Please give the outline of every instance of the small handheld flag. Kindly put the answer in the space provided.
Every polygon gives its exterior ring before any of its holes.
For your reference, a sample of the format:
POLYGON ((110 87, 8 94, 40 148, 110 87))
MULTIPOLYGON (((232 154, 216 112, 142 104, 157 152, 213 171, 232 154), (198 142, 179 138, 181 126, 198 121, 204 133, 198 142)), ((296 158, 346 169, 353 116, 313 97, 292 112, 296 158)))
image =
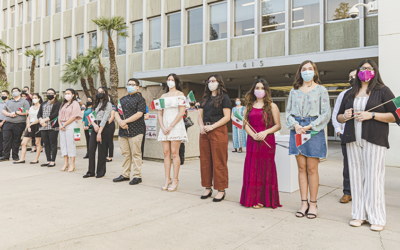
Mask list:
POLYGON ((296 134, 295 137, 296 145, 297 147, 305 143, 317 134, 320 132, 317 131, 311 131, 311 133, 309 134, 296 134))
POLYGON ((96 112, 97 111, 94 111, 88 115, 87 118, 89 122, 89 124, 93 124, 97 117, 96 112))
POLYGON ((155 109, 160 110, 165 108, 165 104, 164 99, 156 99, 158 100, 153 100, 151 104, 151 109, 153 110, 155 109))
POLYGON ((91 135, 92 131, 92 129, 89 129, 89 135, 91 135))
POLYGON ((23 107, 21 108, 19 108, 19 110, 21 113, 25 113, 26 111, 27 110, 23 107))
POLYGON ((58 115, 53 121, 51 125, 52 128, 56 123, 58 119, 58 115))
POLYGON ((400 118, 400 96, 398 97, 397 97, 393 99, 392 100, 396 107, 396 113, 399 118, 400 118))
POLYGON ((186 99, 186 101, 190 103, 191 102, 195 102, 196 101, 193 91, 190 91, 186 99))
POLYGON ((238 129, 242 129, 243 127, 243 117, 236 111, 235 110, 234 117, 232 120, 233 125, 237 127, 238 129))
POLYGON ((118 111, 120 115, 124 115, 123 114, 122 106, 119 99, 118 102, 118 106, 117 104, 118 111))
POLYGON ((74 128, 74 140, 76 141, 80 141, 80 128, 74 128))

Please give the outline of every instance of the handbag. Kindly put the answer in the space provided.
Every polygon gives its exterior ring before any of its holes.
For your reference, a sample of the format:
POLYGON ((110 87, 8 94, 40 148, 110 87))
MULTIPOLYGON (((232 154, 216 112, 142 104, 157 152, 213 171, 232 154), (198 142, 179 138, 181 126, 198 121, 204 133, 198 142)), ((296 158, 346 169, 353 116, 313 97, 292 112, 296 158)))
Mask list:
POLYGON ((194 125, 193 120, 192 122, 191 118, 186 116, 184 119, 184 121, 186 129, 194 125))

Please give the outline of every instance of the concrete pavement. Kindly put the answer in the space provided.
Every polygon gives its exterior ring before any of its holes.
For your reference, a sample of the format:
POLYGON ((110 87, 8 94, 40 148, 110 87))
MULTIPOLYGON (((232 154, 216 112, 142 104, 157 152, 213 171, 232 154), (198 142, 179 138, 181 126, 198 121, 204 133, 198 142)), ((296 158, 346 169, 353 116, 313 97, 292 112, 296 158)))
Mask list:
MULTIPOLYGON (((0 163, 0 249, 256 249, 400 249, 400 168, 386 167, 386 189, 387 225, 382 233, 370 231, 368 223, 359 228, 350 227, 348 223, 351 219, 351 204, 340 204, 339 200, 342 195, 342 159, 339 143, 330 143, 328 160, 320 164, 320 186, 318 200, 318 219, 295 218, 294 213, 300 206, 299 192, 290 193, 280 193, 282 207, 274 210, 270 208, 256 209, 242 207, 239 203, 245 154, 229 153, 229 165, 230 184, 225 201, 219 203, 200 199, 203 189, 200 184, 199 161, 188 161, 181 167, 179 191, 170 193, 160 191, 164 183, 163 163, 145 161, 142 168, 143 183, 132 187, 126 182, 113 184, 112 179, 120 175, 122 158, 117 141, 115 143, 115 158, 107 167, 106 177, 99 179, 94 178, 82 179, 87 170, 87 160, 83 159, 85 149, 78 149, 77 170, 72 173, 60 172, 63 160, 58 156, 56 168, 41 167, 37 165, 13 165, 12 162, 0 163)), ((27 162, 33 159, 33 155, 28 153, 27 162)), ((45 158, 44 153, 39 160, 44 163, 45 158)))

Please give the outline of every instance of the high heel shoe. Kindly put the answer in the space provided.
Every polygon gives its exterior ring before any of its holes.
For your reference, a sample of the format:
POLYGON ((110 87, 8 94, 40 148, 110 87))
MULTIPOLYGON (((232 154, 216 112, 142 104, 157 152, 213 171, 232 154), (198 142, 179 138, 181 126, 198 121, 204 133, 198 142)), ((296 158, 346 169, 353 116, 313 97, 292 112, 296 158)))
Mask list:
POLYGON ((201 199, 206 199, 210 197, 211 197, 211 196, 213 192, 212 188, 206 188, 206 190, 211 190, 208 195, 203 195, 202 194, 201 199))
POLYGON ((166 191, 168 189, 169 185, 173 184, 172 183, 172 179, 170 178, 169 177, 169 182, 167 186, 165 187, 166 186, 162 187, 161 191, 166 191))
POLYGON ((77 167, 75 165, 70 165, 70 167, 69 167, 67 172, 71 173, 71 172, 75 171, 75 167, 77 167), (71 168, 72 166, 73 166, 72 171, 71 168))
MULTIPOLYGON (((310 213, 306 213, 308 219, 315 219, 317 216, 317 214, 310 213), (308 217, 308 216, 312 216, 313 217, 308 217)), ((312 201, 310 200, 311 203, 317 203, 317 201, 312 201)), ((316 204, 316 208, 319 208, 317 206, 316 204)))
POLYGON ((296 217, 301 218, 305 216, 308 212, 309 210, 309 206, 308 199, 306 200, 300 200, 303 202, 307 202, 308 207, 306 211, 304 212, 306 213, 303 213, 299 211, 298 210, 295 214, 296 217), (300 216, 296 215, 298 214, 302 215, 300 216))
POLYGON ((219 202, 223 200, 224 200, 226 194, 225 190, 220 191, 222 190, 218 190, 218 192, 224 192, 224 196, 223 194, 222 198, 219 199, 215 198, 214 197, 213 202, 219 202))
POLYGON ((62 169, 60 170, 63 171, 68 170, 66 169, 70 166, 68 165, 64 165, 62 169))
POLYGON ((174 179, 174 181, 177 181, 176 187, 174 189, 170 188, 169 187, 167 191, 170 192, 172 192, 176 191, 179 184, 179 179, 174 179))

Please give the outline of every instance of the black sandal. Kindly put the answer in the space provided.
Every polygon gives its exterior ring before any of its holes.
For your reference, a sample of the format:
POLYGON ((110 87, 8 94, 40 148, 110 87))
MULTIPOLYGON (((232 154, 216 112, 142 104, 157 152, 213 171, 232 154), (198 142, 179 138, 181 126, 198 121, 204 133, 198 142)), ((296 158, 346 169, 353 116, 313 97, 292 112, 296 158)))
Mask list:
POLYGON ((206 188, 206 190, 211 190, 208 195, 203 195, 202 194, 201 199, 206 199, 210 197, 211 197, 211 196, 213 192, 212 188, 206 188))
MULTIPOLYGON (((308 219, 314 219, 318 216, 316 214, 310 213, 306 213, 308 219), (312 216, 314 217, 308 217, 309 215, 312 216)), ((310 200, 311 203, 317 203, 317 201, 312 201, 310 200)), ((317 206, 316 204, 316 208, 319 208, 317 206)))
POLYGON ((297 218, 302 218, 306 215, 304 214, 307 214, 309 209, 309 205, 308 200, 300 200, 303 202, 307 202, 308 206, 307 211, 306 209, 305 213, 303 213, 299 211, 296 212, 295 215, 297 218), (297 214, 299 214, 302 216, 297 216, 297 214))
POLYGON ((237 152, 237 149, 236 149, 231 152, 237 152))
POLYGON ((222 198, 219 199, 215 198, 214 197, 213 202, 219 202, 223 200, 224 200, 226 194, 225 190, 218 190, 218 192, 224 192, 224 196, 223 194, 222 198))
POLYGON ((239 148, 238 153, 242 153, 242 149, 240 149, 239 148))

